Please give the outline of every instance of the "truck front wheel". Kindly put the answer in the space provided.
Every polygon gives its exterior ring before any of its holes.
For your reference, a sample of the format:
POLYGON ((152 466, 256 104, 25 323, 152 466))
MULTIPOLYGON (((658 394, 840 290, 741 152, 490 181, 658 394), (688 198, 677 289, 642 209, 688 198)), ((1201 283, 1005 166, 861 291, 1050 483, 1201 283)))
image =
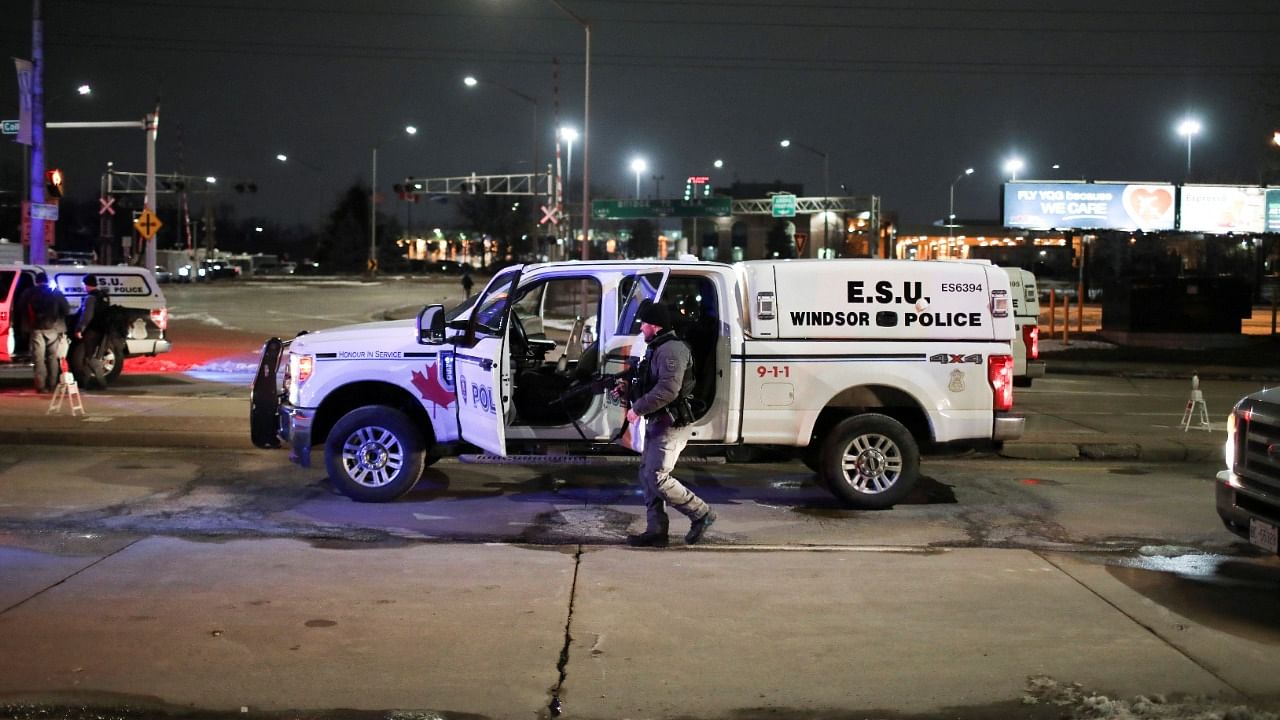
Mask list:
POLYGON ((421 434, 403 412, 384 406, 356 408, 343 416, 329 432, 325 445, 325 463, 330 478, 342 493, 359 502, 389 502, 409 492, 417 482, 425 466, 424 462, 426 454, 421 434))
POLYGON ((864 509, 885 509, 893 506, 910 492, 917 481, 919 470, 919 450, 910 432, 897 420, 881 414, 863 414, 843 420, 832 429, 822 444, 820 476, 835 495, 853 507, 864 509))

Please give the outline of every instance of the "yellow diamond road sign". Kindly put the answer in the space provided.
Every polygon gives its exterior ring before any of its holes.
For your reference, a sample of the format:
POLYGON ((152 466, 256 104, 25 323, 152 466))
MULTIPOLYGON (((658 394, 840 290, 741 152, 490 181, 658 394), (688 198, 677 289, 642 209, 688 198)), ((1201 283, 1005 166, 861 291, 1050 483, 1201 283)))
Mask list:
POLYGON ((134 226, 142 237, 147 240, 151 240, 164 225, 150 208, 145 208, 134 221, 134 226))

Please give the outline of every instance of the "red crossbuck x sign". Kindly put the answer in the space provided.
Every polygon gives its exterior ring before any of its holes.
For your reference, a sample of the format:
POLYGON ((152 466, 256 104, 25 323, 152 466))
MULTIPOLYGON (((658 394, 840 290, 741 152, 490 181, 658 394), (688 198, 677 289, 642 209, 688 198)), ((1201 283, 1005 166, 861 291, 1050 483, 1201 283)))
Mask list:
POLYGON ((117 198, 111 197, 106 197, 104 198, 100 198, 100 207, 99 214, 101 215, 106 214, 115 215, 115 210, 112 206, 117 198))
POLYGON ((560 211, 556 207, 540 206, 543 214, 543 217, 539 220, 539 224, 559 224, 560 211))

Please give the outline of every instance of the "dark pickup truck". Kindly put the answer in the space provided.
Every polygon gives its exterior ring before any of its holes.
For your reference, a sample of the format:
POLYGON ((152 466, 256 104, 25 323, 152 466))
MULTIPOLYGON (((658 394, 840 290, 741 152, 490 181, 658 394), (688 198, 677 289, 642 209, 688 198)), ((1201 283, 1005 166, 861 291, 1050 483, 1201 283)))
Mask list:
POLYGON ((1228 436, 1225 448, 1226 469, 1217 474, 1216 503, 1218 513, 1229 530, 1272 553, 1277 553, 1277 529, 1280 525, 1280 388, 1270 388, 1247 396, 1236 404, 1228 420, 1228 436))

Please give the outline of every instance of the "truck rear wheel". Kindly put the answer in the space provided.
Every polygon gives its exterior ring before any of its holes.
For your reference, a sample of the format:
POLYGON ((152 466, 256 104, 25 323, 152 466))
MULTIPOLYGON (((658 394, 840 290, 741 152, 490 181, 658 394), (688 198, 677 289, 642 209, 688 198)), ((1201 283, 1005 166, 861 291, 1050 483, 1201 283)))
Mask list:
POLYGON ((103 339, 103 348, 101 358, 104 381, 110 383, 116 380, 122 372, 126 353, 125 341, 121 338, 114 335, 109 335, 103 339))
POLYGON ((392 501, 410 491, 418 481, 424 469, 426 454, 421 434, 405 414, 391 407, 373 406, 354 409, 340 419, 329 433, 325 445, 325 463, 330 478, 342 493, 359 502, 385 502, 392 501))
POLYGON ((863 414, 843 420, 832 429, 822 444, 820 476, 833 494, 853 507, 864 509, 885 509, 893 506, 910 492, 919 477, 919 450, 910 432, 898 421, 882 414, 863 414))

